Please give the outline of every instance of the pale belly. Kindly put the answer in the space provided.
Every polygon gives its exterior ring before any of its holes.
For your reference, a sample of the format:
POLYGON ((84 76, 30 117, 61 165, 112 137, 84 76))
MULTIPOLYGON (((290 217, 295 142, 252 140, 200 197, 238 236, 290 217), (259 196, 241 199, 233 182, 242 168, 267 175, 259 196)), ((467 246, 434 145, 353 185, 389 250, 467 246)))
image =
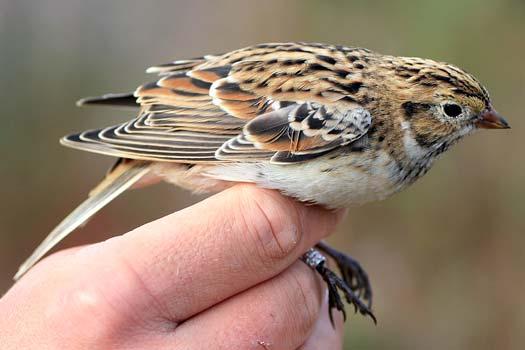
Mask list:
POLYGON ((156 172, 168 181, 185 188, 198 192, 212 192, 219 191, 238 182, 254 183, 261 187, 275 189, 302 201, 312 202, 333 208, 345 207, 383 199, 388 196, 398 191, 403 187, 398 180, 400 175, 394 162, 385 154, 381 154, 373 159, 364 155, 347 159, 347 163, 328 157, 321 157, 314 160, 302 163, 283 165, 267 163, 229 163, 218 165, 196 165, 187 170, 185 166, 160 162, 156 167, 156 172))

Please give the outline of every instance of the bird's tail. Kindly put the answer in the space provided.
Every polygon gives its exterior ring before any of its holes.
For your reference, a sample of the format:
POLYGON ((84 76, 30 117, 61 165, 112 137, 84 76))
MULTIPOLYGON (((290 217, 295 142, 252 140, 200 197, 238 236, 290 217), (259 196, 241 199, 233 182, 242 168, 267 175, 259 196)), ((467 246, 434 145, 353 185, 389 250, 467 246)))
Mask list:
POLYGON ((90 192, 89 197, 72 212, 53 230, 20 267, 13 279, 17 280, 23 275, 39 260, 57 244, 101 209, 135 183, 149 171, 150 162, 131 160, 124 160, 118 162, 110 171, 102 182, 90 192))
POLYGON ((77 102, 77 106, 98 105, 104 106, 127 107, 141 107, 136 101, 137 99, 133 93, 112 93, 97 97, 92 97, 84 98, 78 101, 77 102))

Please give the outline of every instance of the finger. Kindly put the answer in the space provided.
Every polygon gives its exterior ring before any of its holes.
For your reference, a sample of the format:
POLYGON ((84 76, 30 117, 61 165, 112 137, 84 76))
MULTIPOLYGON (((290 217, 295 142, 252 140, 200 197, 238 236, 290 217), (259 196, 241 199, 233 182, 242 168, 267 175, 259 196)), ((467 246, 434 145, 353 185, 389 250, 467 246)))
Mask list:
MULTIPOLYGON (((309 248, 333 230, 334 226, 341 217, 340 213, 302 204, 285 197, 274 191, 260 189, 249 185, 240 185, 220 193, 191 207, 148 224, 120 237, 112 239, 99 246, 100 256, 111 257, 110 261, 104 261, 104 266, 112 266, 107 277, 112 280, 117 273, 126 282, 124 287, 132 291, 140 291, 141 295, 132 295, 137 304, 142 297, 146 306, 155 303, 166 318, 175 321, 183 320, 229 297, 249 288, 278 274, 289 266, 309 248), (131 275, 127 280, 125 274, 131 275)), ((96 273, 100 282, 103 268, 98 268, 96 273)), ((154 311, 148 306, 148 311, 154 311)))
POLYGON ((324 301, 321 308, 319 316, 313 328, 313 330, 307 340, 298 350, 317 350, 322 349, 341 350, 343 347, 343 342, 344 324, 343 317, 341 312, 333 311, 334 327, 330 322, 328 310, 328 295, 325 291, 324 301))
POLYGON ((322 283, 318 276, 302 262, 297 261, 288 269, 276 277, 250 289, 209 309, 180 325, 175 331, 172 338, 166 341, 182 349, 226 349, 230 350, 259 349, 270 349, 293 350, 305 342, 319 316, 320 307, 322 303, 323 288, 322 283))

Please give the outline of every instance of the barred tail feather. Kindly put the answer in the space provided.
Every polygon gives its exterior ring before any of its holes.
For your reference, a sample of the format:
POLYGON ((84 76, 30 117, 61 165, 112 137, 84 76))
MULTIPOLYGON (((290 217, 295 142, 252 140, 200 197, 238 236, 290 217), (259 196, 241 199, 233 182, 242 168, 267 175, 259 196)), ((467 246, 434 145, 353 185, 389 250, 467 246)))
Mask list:
POLYGON ((82 203, 61 222, 45 239, 36 249, 32 254, 20 267, 14 278, 16 280, 23 276, 28 270, 56 245, 72 232, 119 195, 129 188, 148 172, 150 163, 141 161, 120 162, 90 194, 89 198, 82 203))

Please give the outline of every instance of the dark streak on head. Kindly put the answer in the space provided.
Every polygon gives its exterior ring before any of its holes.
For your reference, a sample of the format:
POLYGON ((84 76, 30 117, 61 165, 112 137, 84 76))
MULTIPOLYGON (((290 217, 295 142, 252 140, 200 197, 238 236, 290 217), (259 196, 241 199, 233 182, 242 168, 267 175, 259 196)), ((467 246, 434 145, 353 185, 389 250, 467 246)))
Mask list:
POLYGON ((422 81, 424 82, 420 82, 420 85, 427 87, 436 87, 439 85, 435 82, 429 81, 422 81))
POLYGON ((482 100, 485 104, 489 105, 489 97, 487 92, 483 86, 473 77, 470 76, 471 80, 463 78, 463 75, 468 76, 468 73, 463 72, 456 68, 449 67, 438 69, 434 72, 425 72, 412 79, 411 82, 428 87, 436 87, 443 84, 450 86, 455 93, 470 97, 474 97, 482 100))
POLYGON ((430 74, 430 75, 433 79, 447 83, 451 85, 456 85, 457 80, 449 76, 445 76, 437 74, 430 74))
POLYGON ((431 105, 430 104, 420 103, 409 102, 402 103, 402 107, 405 113, 405 116, 409 119, 413 117, 416 114, 423 111, 427 111, 430 109, 431 105))
POLYGON ((415 67, 414 68, 411 64, 409 65, 402 66, 402 68, 403 70, 408 71, 412 73, 418 74, 420 73, 420 69, 415 67))
POLYGON ((397 70, 396 75, 402 78, 408 79, 414 76, 413 75, 413 74, 407 71, 398 71, 397 70))

